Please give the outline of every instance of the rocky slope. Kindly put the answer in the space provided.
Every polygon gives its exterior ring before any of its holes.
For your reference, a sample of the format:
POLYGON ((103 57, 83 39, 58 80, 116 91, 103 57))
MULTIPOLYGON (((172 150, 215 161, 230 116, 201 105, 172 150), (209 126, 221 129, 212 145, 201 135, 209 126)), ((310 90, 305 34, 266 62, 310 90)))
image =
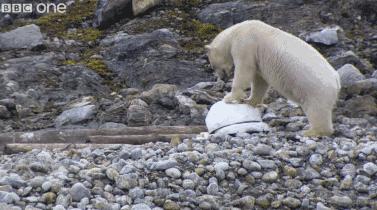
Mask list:
MULTIPOLYGON (((4 131, 32 130, 64 126, 69 127, 98 127, 108 122, 129 125, 179 125, 202 124, 206 111, 211 104, 223 97, 225 91, 229 91, 229 84, 213 83, 191 89, 186 89, 200 82, 214 82, 216 79, 210 69, 203 48, 221 29, 247 19, 259 19, 290 32, 309 41, 323 53, 337 69, 348 63, 357 67, 368 81, 369 86, 376 86, 373 77, 377 45, 375 18, 370 11, 375 9, 373 1, 236 1, 224 2, 202 1, 175 1, 163 2, 136 17, 126 12, 124 17, 117 16, 115 10, 129 6, 132 1, 119 0, 112 4, 87 0, 69 3, 68 13, 62 15, 50 14, 35 19, 16 17, 12 19, 14 25, 5 25, 9 22, 1 22, 4 33, 0 35, 1 80, 0 85, 3 90, 0 94, 0 128, 4 131), (94 105, 84 118, 76 119, 66 119, 64 124, 56 120, 68 117, 63 112, 84 105, 94 105), (133 99, 142 99, 146 106, 139 109, 139 115, 126 114, 133 99), (154 84, 171 84, 177 86, 161 91, 168 94, 160 99, 153 88, 154 84), (185 108, 181 97, 174 96, 181 95, 192 99, 195 107, 185 108), (156 94, 149 99, 143 98, 143 91, 150 90, 156 94), (101 29, 93 28, 100 21, 107 23, 101 29), (9 32, 12 28, 26 24, 36 25, 19 28, 15 31, 9 32), (331 28, 323 33, 316 33, 327 27, 331 28), (324 39, 334 39, 328 43, 324 39), (141 119, 131 119, 137 115, 141 119)), ((372 106, 375 101, 369 100, 372 106)))
POLYGON ((296 35, 309 42, 322 53, 339 72, 342 82, 342 92, 335 111, 334 124, 336 132, 331 138, 304 138, 301 131, 309 126, 300 108, 282 98, 274 91, 270 91, 263 109, 263 120, 272 128, 269 133, 240 134, 236 136, 204 136, 174 144, 160 143, 137 146, 110 146, 99 148, 36 149, 27 153, 0 156, 0 209, 158 209, 229 209, 233 208, 246 209, 377 209, 377 203, 377 144, 377 18, 377 2, 373 0, 316 1, 312 0, 220 1, 208 0, 168 1, 154 3, 152 7, 135 17, 131 12, 119 15, 116 8, 127 8, 133 1, 117 0, 114 8, 105 7, 107 1, 71 1, 66 15, 25 16, 0 16, 0 128, 1 132, 26 131, 53 128, 108 128, 149 125, 189 125, 202 124, 210 106, 221 99, 230 88, 230 84, 216 79, 209 65, 203 48, 221 29, 247 19, 259 19, 296 35), (91 26, 99 23, 99 13, 109 22, 97 28, 91 26))

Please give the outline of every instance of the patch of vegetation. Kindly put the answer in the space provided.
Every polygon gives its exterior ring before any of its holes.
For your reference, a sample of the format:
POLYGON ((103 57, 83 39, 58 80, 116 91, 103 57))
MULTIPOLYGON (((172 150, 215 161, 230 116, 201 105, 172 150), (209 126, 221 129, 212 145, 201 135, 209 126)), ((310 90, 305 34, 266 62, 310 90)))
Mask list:
MULTIPOLYGON (((182 41, 180 44, 187 50, 193 52, 202 52, 204 49, 204 45, 210 42, 218 33, 222 31, 220 28, 212 24, 208 23, 203 23, 196 19, 193 19, 189 14, 182 12, 183 13, 178 13, 178 18, 180 18, 182 22, 182 23, 178 25, 178 30, 182 32, 184 36, 191 37, 191 39, 190 40, 182 41)), ((177 14, 172 14, 172 18, 173 17, 177 14)))
POLYGON ((107 66, 103 60, 98 58, 91 58, 87 60, 84 63, 87 67, 93 70, 99 75, 103 78, 109 78, 111 75, 111 73, 107 67, 107 66))
POLYGON ((5 32, 10 31, 19 27, 26 26, 24 25, 32 24, 32 22, 24 19, 16 19, 12 24, 7 26, 3 27, 0 28, 0 32, 5 32))
POLYGON ((183 9, 191 9, 192 7, 196 7, 200 6, 200 5, 202 2, 202 0, 177 0, 174 2, 175 6, 177 6, 183 9))
POLYGON ((77 64, 77 62, 73 60, 66 60, 62 63, 65 65, 73 65, 77 64))
POLYGON ((214 38, 220 31, 221 33, 221 29, 213 24, 207 23, 203 23, 197 20, 192 20, 193 28, 194 26, 195 31, 201 40, 210 40, 214 38))
POLYGON ((149 32, 162 28, 165 28, 169 26, 169 24, 167 20, 163 19, 150 19, 152 20, 144 21, 140 24, 140 22, 133 27, 132 30, 133 33, 137 34, 149 32))
POLYGON ((78 40, 88 42, 97 40, 102 34, 103 33, 99 30, 94 28, 88 28, 86 29, 79 29, 76 31, 72 32, 68 32, 63 35, 65 37, 63 38, 78 40))
MULTIPOLYGON (((97 0, 84 0, 80 1, 75 1, 75 3, 67 9, 67 12, 62 14, 58 13, 51 13, 47 15, 41 17, 36 20, 36 24, 40 26, 42 31, 46 33, 51 36, 63 37, 68 36, 67 31, 70 28, 80 28, 82 23, 87 20, 93 19, 97 3, 97 0)), ((94 29, 90 29, 90 31, 87 29, 82 29, 77 32, 81 34, 84 32, 90 32, 90 36, 78 35, 78 40, 87 40, 87 39, 91 40, 99 33, 94 29)))

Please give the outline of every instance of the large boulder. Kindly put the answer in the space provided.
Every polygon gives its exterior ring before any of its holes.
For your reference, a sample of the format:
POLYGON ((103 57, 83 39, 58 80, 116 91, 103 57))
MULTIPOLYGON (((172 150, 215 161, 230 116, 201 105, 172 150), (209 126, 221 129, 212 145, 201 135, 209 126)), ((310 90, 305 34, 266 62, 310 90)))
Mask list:
POLYGON ((30 49, 43 45, 43 37, 39 27, 37 25, 31 24, 32 25, 27 25, 8 32, 2 33, 0 33, 0 52, 1 50, 22 49, 30 49))
POLYGON ((311 42, 321 44, 330 46, 333 45, 337 44, 339 40, 338 35, 338 33, 339 27, 334 27, 332 28, 325 28, 320 31, 316 32, 313 32, 307 35, 305 39, 307 42, 311 42))
POLYGON ((84 105, 86 106, 75 107, 71 109, 65 111, 59 115, 55 121, 55 123, 56 127, 60 127, 66 124, 73 124, 82 122, 90 119, 93 118, 95 113, 96 113, 96 109, 95 105, 84 105))
POLYGON ((377 115, 377 104, 376 99, 372 96, 365 95, 367 96, 362 96, 354 97, 350 99, 345 102, 346 104, 344 108, 344 111, 347 116, 356 117, 362 117, 366 115, 364 114, 371 115, 377 115))
POLYGON ((179 111, 184 114, 186 114, 190 116, 192 122, 202 124, 208 112, 207 106, 202 104, 198 104, 193 100, 191 98, 181 94, 177 94, 176 99, 177 97, 178 103, 179 111))
POLYGON ((169 107, 173 107, 176 105, 176 101, 175 97, 177 89, 178 88, 174 85, 166 84, 156 84, 150 90, 146 91, 144 91, 141 95, 142 99, 146 101, 148 103, 158 103, 162 105, 163 106, 169 107))
POLYGON ((267 124, 263 123, 261 117, 259 110, 250 106, 246 104, 228 104, 223 101, 221 101, 214 104, 209 111, 205 120, 207 128, 210 133, 223 134, 230 134, 250 132, 261 132, 269 130, 267 124))
POLYGON ((341 82, 341 86, 344 87, 342 88, 350 86, 354 84, 358 81, 365 79, 365 77, 356 67, 351 64, 347 64, 345 65, 336 71, 339 73, 339 74, 341 82))
POLYGON ((212 4, 199 11, 198 17, 202 22, 211 23, 216 25, 222 28, 226 28, 231 26, 237 23, 250 19, 261 19, 258 13, 254 13, 256 9, 260 9, 266 6, 266 4, 257 2, 258 3, 247 1, 230 1, 232 2, 218 3, 212 4))
POLYGON ((95 14, 94 22, 94 26, 101 28, 108 28, 108 27, 124 18, 137 16, 144 13, 148 10, 160 4, 162 0, 99 0, 97 3, 97 8, 95 14))
POLYGON ((346 64, 351 64, 358 68, 361 72, 366 73, 372 72, 373 71, 373 67, 371 63, 367 60, 363 59, 358 56, 352 51, 341 51, 328 58, 328 61, 337 69, 345 65, 346 64))
MULTIPOLYGON (((198 17, 200 21, 214 24, 222 28, 226 28, 243 21, 255 19, 264 21, 272 25, 282 26, 292 31, 289 32, 300 32, 303 27, 303 21, 297 18, 297 7, 303 4, 304 0, 277 0, 261 1, 239 0, 237 1, 229 1, 222 3, 213 3, 201 9, 198 13, 198 17)), ((309 22, 311 27, 313 25, 310 20, 309 22)))
POLYGON ((105 49, 103 55, 106 61, 108 67, 116 75, 114 81, 129 87, 144 89, 148 89, 158 83, 173 84, 179 87, 189 87, 199 82, 211 80, 213 77, 212 73, 205 72, 202 64, 178 58, 182 51, 173 33, 167 29, 160 29, 152 32, 137 35, 119 34, 105 38, 101 43, 105 49))
POLYGON ((128 126, 143 126, 150 125, 152 119, 152 115, 148 107, 147 103, 140 99, 135 99, 131 101, 127 113, 128 126))
POLYGON ((135 16, 143 13, 149 9, 154 7, 160 4, 161 2, 161 0, 133 0, 132 4, 133 12, 133 13, 135 16))
POLYGON ((97 3, 97 9, 95 13, 94 25, 97 27, 102 28, 106 28, 117 22, 121 19, 127 17, 132 17, 132 0, 99 0, 97 3))

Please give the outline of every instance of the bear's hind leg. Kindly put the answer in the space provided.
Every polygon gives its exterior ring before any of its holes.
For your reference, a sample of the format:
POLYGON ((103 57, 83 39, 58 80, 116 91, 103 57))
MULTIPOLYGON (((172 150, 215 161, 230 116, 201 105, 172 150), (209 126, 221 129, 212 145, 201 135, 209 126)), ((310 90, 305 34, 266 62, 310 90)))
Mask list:
POLYGON ((332 107, 321 107, 320 105, 316 104, 318 106, 312 105, 306 109, 304 107, 304 110, 308 118, 310 126, 310 129, 304 132, 304 135, 312 137, 317 136, 330 136, 334 132, 333 128, 332 119, 332 107))
POLYGON ((252 93, 251 93, 250 97, 245 100, 245 102, 249 104, 254 107, 255 107, 258 105, 263 103, 263 99, 269 87, 268 83, 263 79, 260 75, 256 74, 252 85, 251 86, 252 93))

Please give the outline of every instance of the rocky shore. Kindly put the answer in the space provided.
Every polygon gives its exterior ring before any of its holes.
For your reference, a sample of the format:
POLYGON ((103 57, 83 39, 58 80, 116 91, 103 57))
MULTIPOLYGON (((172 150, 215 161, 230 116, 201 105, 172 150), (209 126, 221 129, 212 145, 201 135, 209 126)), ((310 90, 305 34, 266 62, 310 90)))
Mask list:
POLYGON ((16 154, 0 155, 0 209, 52 209, 56 210, 69 209, 137 210, 152 209, 351 209, 377 210, 377 18, 377 2, 373 0, 347 1, 302 0, 230 1, 205 0, 171 1, 152 1, 143 8, 138 7, 137 13, 131 9, 132 0, 99 1, 84 0, 80 1, 62 1, 69 5, 67 15, 0 15, 0 133, 49 129, 100 128, 123 128, 128 126, 171 125, 202 125, 210 107, 229 91, 231 83, 217 80, 210 67, 203 46, 224 28, 247 19, 259 19, 293 34, 310 43, 323 54, 340 74, 342 86, 341 94, 334 113, 335 134, 331 137, 315 138, 303 137, 302 131, 308 127, 307 119, 300 108, 271 90, 261 108, 262 120, 272 129, 264 133, 242 133, 232 136, 211 135, 204 133, 193 139, 183 139, 169 143, 151 143, 137 146, 123 145, 78 148, 74 145, 53 149, 36 149, 16 154), (127 13, 117 13, 117 8, 123 8, 127 13))

